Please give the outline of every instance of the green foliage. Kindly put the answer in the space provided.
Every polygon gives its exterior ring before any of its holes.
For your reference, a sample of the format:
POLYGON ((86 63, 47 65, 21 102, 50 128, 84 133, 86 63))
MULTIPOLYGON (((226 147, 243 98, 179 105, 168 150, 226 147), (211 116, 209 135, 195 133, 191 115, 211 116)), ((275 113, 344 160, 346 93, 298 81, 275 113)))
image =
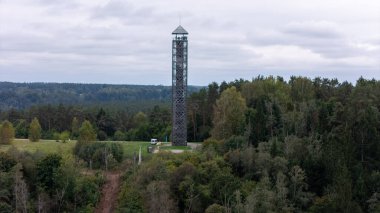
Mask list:
POLYGON ((241 135, 244 131, 244 126, 246 105, 245 101, 241 95, 236 89, 235 86, 227 89, 222 93, 220 99, 216 100, 216 105, 214 111, 213 123, 214 127, 211 132, 212 137, 216 139, 222 139, 231 137, 233 135, 241 135))
POLYGON ((139 191, 135 187, 126 185, 128 186, 123 187, 119 195, 119 202, 117 211, 121 213, 140 213, 144 212, 143 209, 143 198, 139 191))
POLYGON ((41 132, 42 130, 39 122, 37 118, 35 117, 30 124, 29 131, 29 140, 33 142, 38 142, 40 140, 41 136, 41 132))
POLYGON ((97 175, 92 177, 86 176, 79 178, 74 189, 75 195, 75 200, 82 206, 81 211, 85 212, 89 212, 87 210, 91 210, 90 212, 92 212, 101 195, 101 191, 100 188, 103 183, 103 179, 97 174, 97 175))
MULTIPOLYGON (((73 137, 80 137, 79 125, 75 124, 86 119, 91 126, 91 139, 81 140, 75 148, 76 155, 95 168, 109 168, 118 164, 122 158, 121 150, 125 151, 126 161, 132 164, 133 153, 137 154, 139 147, 143 147, 143 165, 129 167, 121 191, 119 212, 132 211, 153 211, 161 202, 170 204, 166 209, 157 207, 163 211, 194 212, 205 212, 208 207, 217 204, 228 212, 378 212, 380 172, 380 81, 360 78, 355 85, 331 79, 292 77, 287 81, 280 77, 268 77, 258 76, 250 81, 236 80, 232 82, 212 83, 207 87, 189 95, 188 102, 188 141, 204 141, 199 151, 175 155, 165 152, 149 156, 145 151, 149 143, 119 143, 122 147, 92 143, 97 138, 93 133, 99 133, 99 139, 141 140, 146 142, 155 137, 163 141, 171 135, 171 114, 167 102, 146 102, 123 108, 120 103, 114 102, 108 105, 86 106, 42 105, 23 110, 1 110, 0 120, 8 120, 14 124, 16 137, 28 137, 26 120, 36 117, 44 130, 40 134, 45 138, 58 138, 57 132, 71 131, 73 137)), ((80 181, 76 174, 82 174, 68 165, 78 166, 75 161, 63 160, 56 181, 59 186, 56 191, 66 190, 62 199, 55 193, 50 194, 43 188, 33 187, 37 181, 36 163, 47 157, 38 150, 48 153, 67 153, 75 143, 64 144, 45 141, 41 143, 26 143, 15 139, 11 144, 23 150, 28 150, 34 154, 20 153, 9 145, 1 145, 0 150, 9 150, 9 156, 2 159, 1 185, 5 190, 1 191, 0 205, 14 212, 14 204, 8 201, 13 199, 14 161, 22 164, 23 176, 30 192, 29 202, 34 207, 38 198, 51 205, 46 207, 47 211, 76 212, 94 211, 96 194, 99 184, 94 180, 87 179, 89 196, 80 201, 83 205, 73 204, 80 199, 81 190, 73 190, 80 181), (56 205, 58 200, 62 201, 62 206, 56 205), (86 204, 85 199, 92 201, 86 204)), ((114 99, 113 93, 117 88, 104 85, 101 89, 104 99, 114 99)), ((84 101, 89 90, 83 87, 81 92, 84 101)), ((125 93, 119 91, 120 96, 125 93)))
POLYGON ((14 173, 12 170, 16 164, 16 161, 14 160, 8 155, 4 153, 0 153, 0 206, 0 212, 12 212, 14 211, 13 200, 14 200, 13 193, 13 184, 14 186, 13 173, 14 173))
MULTIPOLYGON (((22 109, 37 105, 58 105, 61 103, 65 105, 106 105, 119 105, 119 108, 133 107, 137 109, 137 111, 147 109, 153 106, 152 103, 163 102, 168 104, 171 97, 171 86, 164 86, 160 85, 156 86, 150 85, 127 85, 93 84, 63 83, 22 83, 0 82, 0 100, 2 100, 0 104, 0 109, 8 109, 13 108, 18 109, 22 109)), ((188 90, 189 94, 198 91, 201 87, 192 86, 188 86, 188 90)), ((63 131, 61 128, 59 131, 63 131)))
POLYGON ((60 178, 61 176, 61 171, 62 157, 56 154, 50 154, 37 163, 36 173, 37 179, 37 183, 39 187, 40 187, 51 195, 56 192, 54 191, 60 187, 59 177, 60 178))
POLYGON ((96 141, 96 133, 91 124, 89 121, 85 120, 82 124, 80 130, 79 128, 79 133, 78 144, 88 144, 94 141, 96 141))
MULTIPOLYGON (((101 187, 104 181, 101 175, 97 174, 91 176, 82 173, 75 160, 66 151, 59 153, 62 155, 54 154, 45 154, 39 151, 32 153, 28 152, 18 151, 15 147, 11 147, 6 153, 0 152, 0 212, 35 212, 39 206, 48 212, 85 212, 89 210, 93 212, 96 205, 101 195, 101 187)), ((22 142, 31 146, 35 146, 39 144, 48 145, 62 145, 64 144, 53 142, 43 142, 29 143, 23 140, 22 142)))
POLYGON ((223 213, 227 212, 225 207, 222 206, 218 204, 214 204, 210 205, 206 210, 205 213, 223 213))
POLYGON ((133 118, 133 124, 135 127, 139 127, 147 123, 148 122, 148 118, 146 114, 140 111, 134 115, 133 118))
POLYGON ((125 134, 121 131, 119 130, 117 130, 114 135, 114 140, 119 141, 124 141, 126 138, 125 134))
POLYGON ((99 132, 98 130, 97 137, 99 141, 105 141, 107 138, 107 133, 101 130, 99 132))
POLYGON ((238 136, 234 135, 227 139, 224 144, 224 149, 226 153, 228 150, 239 149, 243 148, 243 145, 246 145, 246 139, 242 136, 238 136))
POLYGON ((28 138, 28 124, 26 120, 27 119, 18 119, 14 122, 15 130, 15 137, 18 138, 28 138))
POLYGON ((10 156, 9 155, 9 154, 2 152, 0 152, 0 172, 9 172, 11 168, 15 165, 16 165, 16 161, 10 156))
POLYGON ((56 140, 54 141, 59 142, 60 140, 60 138, 61 134, 57 132, 54 132, 53 135, 53 140, 56 140))
POLYGON ((225 171, 222 171, 222 173, 217 173, 212 179, 210 183, 210 187, 212 196, 216 201, 222 201, 222 202, 226 207, 230 201, 234 199, 234 192, 239 189, 241 183, 240 183, 239 179, 235 177, 231 174, 225 171))
POLYGON ((120 163, 123 159, 123 149, 121 144, 117 143, 99 142, 94 143, 84 144, 79 146, 77 145, 74 150, 76 155, 81 159, 87 162, 87 165, 95 169, 104 168, 108 169, 115 166, 116 162, 120 163))
POLYGON ((79 137, 79 132, 80 126, 79 119, 78 121, 77 117, 74 117, 71 124, 71 133, 72 137, 76 139, 77 138, 79 137))
POLYGON ((15 131, 13 127, 12 123, 6 120, 0 126, 0 144, 10 144, 13 139, 15 136, 15 131))
POLYGON ((68 141, 70 138, 70 132, 66 131, 63 132, 59 135, 59 139, 64 143, 68 142, 68 141))

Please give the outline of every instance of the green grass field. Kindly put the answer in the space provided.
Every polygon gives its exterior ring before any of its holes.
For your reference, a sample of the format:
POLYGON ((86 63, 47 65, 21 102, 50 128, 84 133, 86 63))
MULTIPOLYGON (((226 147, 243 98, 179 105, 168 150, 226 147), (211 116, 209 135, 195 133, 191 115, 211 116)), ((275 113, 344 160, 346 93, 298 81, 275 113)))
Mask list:
POLYGON ((0 151, 6 151, 12 146, 13 146, 19 150, 22 151, 36 152, 37 150, 46 153, 56 153, 60 152, 63 153, 67 153, 72 152, 73 147, 74 147, 76 142, 75 141, 71 141, 66 143, 55 142, 54 140, 41 140, 38 142, 31 142, 30 143, 28 139, 16 139, 9 145, 0 145, 0 151))
POLYGON ((144 157, 151 154, 147 153, 147 148, 150 144, 150 142, 132 141, 124 142, 126 141, 106 141, 101 143, 118 143, 122 145, 124 153, 124 157, 131 158, 133 157, 134 153, 137 155, 138 155, 140 147, 141 145, 142 155, 144 157))
POLYGON ((187 146, 162 146, 161 145, 160 150, 182 150, 186 151, 187 150, 191 150, 191 147, 187 146))
MULTIPOLYGON (((9 145, 0 145, 0 152, 6 152, 12 145, 16 148, 21 151, 25 151, 32 152, 40 151, 48 154, 53 153, 72 154, 72 151, 76 143, 74 140, 66 143, 57 142, 53 140, 41 140, 38 142, 31 142, 27 139, 16 139, 9 145)), ((123 148, 125 158, 132 158, 135 152, 137 156, 139 151, 140 145, 142 150, 142 156, 145 157, 150 154, 147 151, 147 147, 151 144, 148 142, 138 142, 136 141, 126 142, 110 141, 100 142, 103 143, 120 143, 123 148)))

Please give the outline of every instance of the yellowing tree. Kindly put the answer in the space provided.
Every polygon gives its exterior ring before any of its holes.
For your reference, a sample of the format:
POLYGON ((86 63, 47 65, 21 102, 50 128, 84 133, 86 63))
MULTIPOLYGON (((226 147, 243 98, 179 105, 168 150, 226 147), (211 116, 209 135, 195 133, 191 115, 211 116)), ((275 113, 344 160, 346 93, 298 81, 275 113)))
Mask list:
POLYGON ((226 139, 234 135, 240 135, 244 132, 245 114, 246 109, 247 109, 245 100, 242 96, 239 91, 237 91, 235 87, 231 87, 222 92, 220 98, 216 102, 216 104, 214 108, 214 112, 213 123, 214 126, 211 132, 212 137, 216 139, 226 139))
POLYGON ((33 142, 38 142, 40 140, 41 136, 41 130, 42 130, 40 125, 38 119, 35 117, 32 121, 29 128, 29 140, 33 142))
POLYGON ((82 144, 85 144, 96 140, 96 133, 91 124, 89 121, 85 120, 82 124, 81 128, 79 130, 79 135, 78 142, 82 144))
POLYGON ((11 124, 8 120, 4 121, 0 127, 0 144, 10 144, 14 137, 15 137, 15 132, 12 123, 11 124))
POLYGON ((148 122, 148 116, 144 113, 140 111, 141 112, 139 112, 133 116, 133 123, 135 127, 137 127, 141 126, 146 123, 148 122))

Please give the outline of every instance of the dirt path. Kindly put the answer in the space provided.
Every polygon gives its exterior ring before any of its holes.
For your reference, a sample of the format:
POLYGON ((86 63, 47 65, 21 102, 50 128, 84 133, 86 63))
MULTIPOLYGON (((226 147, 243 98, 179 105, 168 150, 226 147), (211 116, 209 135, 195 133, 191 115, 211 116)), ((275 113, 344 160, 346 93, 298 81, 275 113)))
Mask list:
POLYGON ((106 181, 102 188, 102 196, 95 211, 95 213, 111 213, 114 211, 114 207, 116 206, 117 199, 120 188, 120 172, 107 172, 106 175, 106 181))

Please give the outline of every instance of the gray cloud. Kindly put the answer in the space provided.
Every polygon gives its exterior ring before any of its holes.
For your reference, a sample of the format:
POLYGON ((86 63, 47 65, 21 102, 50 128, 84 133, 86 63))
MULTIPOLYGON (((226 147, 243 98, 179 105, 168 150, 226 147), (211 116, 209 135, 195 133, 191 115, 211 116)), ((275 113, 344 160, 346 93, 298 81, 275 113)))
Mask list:
POLYGON ((322 22, 297 22, 288 24, 283 31, 286 33, 292 34, 297 36, 301 38, 302 37, 308 39, 312 38, 321 39, 334 39, 339 38, 343 35, 339 32, 337 25, 333 23, 325 21, 320 21, 322 22))
POLYGON ((157 1, 105 0, 58 1, 36 0, 2 0, 0 4, 0 80, 15 81, 53 81, 152 84, 170 84, 170 75, 171 33, 178 23, 178 15, 182 14, 182 24, 190 33, 189 84, 203 85, 213 81, 231 80, 242 77, 249 79, 260 74, 289 76, 294 75, 337 77, 342 80, 352 80, 361 75, 371 77, 380 78, 380 41, 379 16, 373 8, 380 5, 376 0, 366 5, 357 6, 355 1, 349 0, 343 2, 331 3, 328 10, 324 2, 311 1, 307 3, 297 0, 291 0, 285 4, 277 1, 257 1, 237 0, 233 2, 222 2, 214 0, 173 2, 168 0, 157 1))

